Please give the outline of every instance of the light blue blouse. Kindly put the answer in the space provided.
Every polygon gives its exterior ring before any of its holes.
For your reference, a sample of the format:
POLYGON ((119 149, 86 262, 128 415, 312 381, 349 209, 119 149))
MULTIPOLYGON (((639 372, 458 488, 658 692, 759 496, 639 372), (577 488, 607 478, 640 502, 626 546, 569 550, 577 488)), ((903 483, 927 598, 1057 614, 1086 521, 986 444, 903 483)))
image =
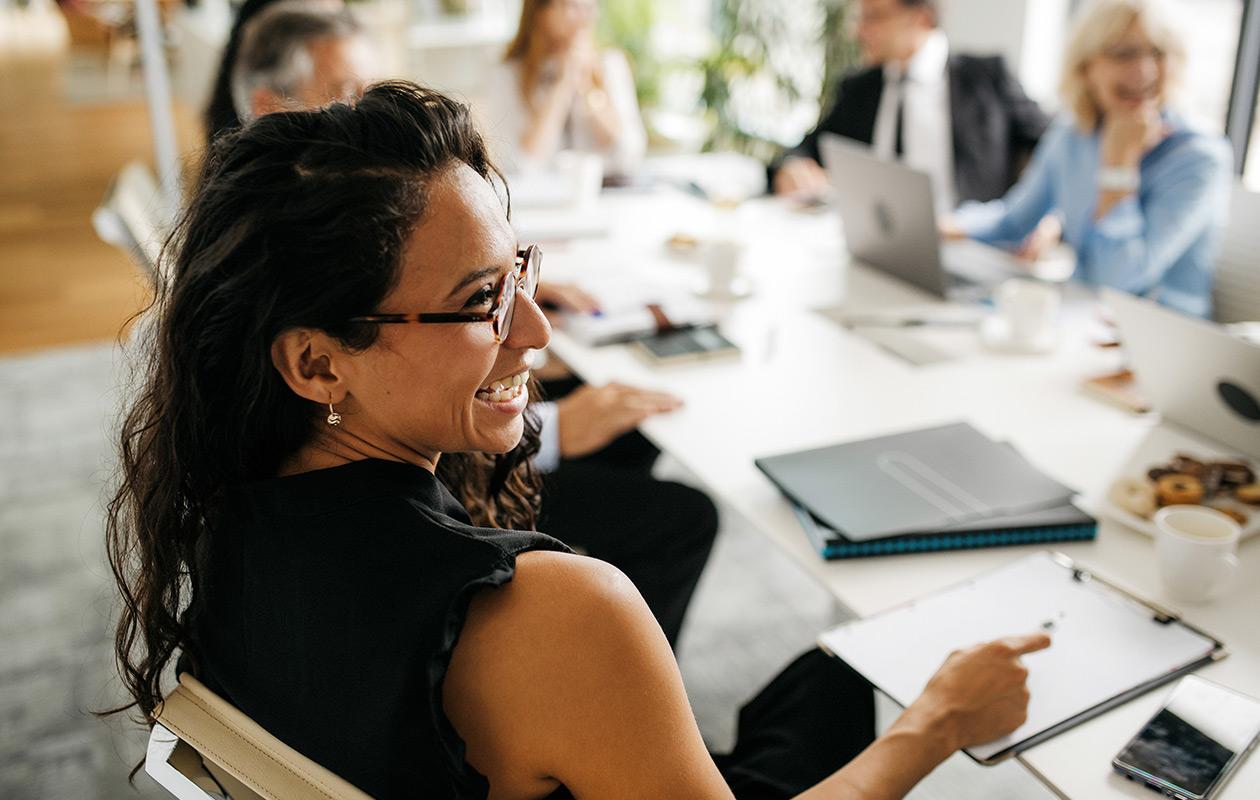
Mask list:
POLYGON ((1082 132, 1070 119, 1060 117, 1045 134, 1021 180, 1001 200, 963 205, 957 212, 957 221, 969 237, 989 243, 1010 246, 1021 242, 1047 213, 1058 212, 1063 223, 1064 240, 1076 250, 1078 261, 1075 277, 1092 285, 1105 285, 1148 297, 1182 312, 1201 317, 1210 316, 1213 265, 1220 233, 1227 221, 1232 153, 1225 139, 1192 131, 1177 115, 1165 113, 1171 134, 1141 159, 1139 191, 1116 204, 1101 220, 1093 220, 1098 194, 1099 134, 1082 132))

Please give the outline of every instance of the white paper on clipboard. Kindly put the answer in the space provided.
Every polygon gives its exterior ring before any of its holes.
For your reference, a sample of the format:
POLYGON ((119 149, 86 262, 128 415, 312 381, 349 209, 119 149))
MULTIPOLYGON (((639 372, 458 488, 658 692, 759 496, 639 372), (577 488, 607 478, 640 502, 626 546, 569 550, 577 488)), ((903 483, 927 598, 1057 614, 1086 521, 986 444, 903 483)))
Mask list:
POLYGON ((1149 689, 1192 666, 1224 655, 1220 642, 1163 614, 1121 591, 1074 568, 1066 558, 1043 550, 929 596, 864 619, 850 622, 821 634, 819 643, 904 707, 915 700, 950 652, 990 640, 1046 630, 1053 637, 1051 648, 1024 656, 1031 697, 1027 722, 1007 737, 966 750, 977 761, 990 762, 1016 753, 1065 723, 1089 718, 1088 712, 1139 689, 1149 689))

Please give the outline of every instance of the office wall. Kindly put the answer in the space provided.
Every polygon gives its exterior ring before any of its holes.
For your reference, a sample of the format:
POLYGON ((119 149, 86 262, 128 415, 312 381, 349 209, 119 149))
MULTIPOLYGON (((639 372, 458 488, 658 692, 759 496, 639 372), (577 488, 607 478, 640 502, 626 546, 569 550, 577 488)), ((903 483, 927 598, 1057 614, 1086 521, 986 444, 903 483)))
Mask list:
POLYGON ((962 52, 1002 54, 1024 85, 1030 96, 1048 106, 1055 106, 1062 48, 1067 32, 1071 0, 943 0, 942 26, 949 37, 954 50, 962 52))

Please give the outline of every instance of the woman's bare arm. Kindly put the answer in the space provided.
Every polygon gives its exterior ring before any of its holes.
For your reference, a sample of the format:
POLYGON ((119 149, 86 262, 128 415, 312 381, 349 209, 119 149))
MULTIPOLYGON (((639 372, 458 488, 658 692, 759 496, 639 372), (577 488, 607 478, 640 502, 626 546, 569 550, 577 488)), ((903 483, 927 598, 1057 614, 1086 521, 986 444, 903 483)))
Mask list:
MULTIPOLYGON (((706 750, 694 720, 672 652, 640 594, 620 572, 603 562, 565 554, 533 551, 518 557, 516 579, 504 588, 481 593, 472 606, 443 690, 446 711, 468 746, 468 761, 491 780, 491 798, 543 796, 562 782, 578 797, 623 798, 651 797, 730 798, 731 793, 706 750)), ((1037 635, 984 644, 952 655, 924 691, 887 733, 846 766, 801 796, 810 800, 890 800, 901 797, 958 747, 995 739, 1023 723, 1028 697, 1020 655, 1049 645, 1048 637, 1037 635)))

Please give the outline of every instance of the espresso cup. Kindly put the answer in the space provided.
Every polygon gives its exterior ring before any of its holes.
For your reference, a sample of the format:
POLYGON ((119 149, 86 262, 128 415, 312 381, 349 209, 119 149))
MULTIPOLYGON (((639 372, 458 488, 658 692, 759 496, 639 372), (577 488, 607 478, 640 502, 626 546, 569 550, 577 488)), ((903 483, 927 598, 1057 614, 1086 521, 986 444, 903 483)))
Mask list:
POLYGON ((1038 281, 1015 278, 1005 281, 998 289, 995 296, 997 308, 1006 326, 1007 334, 1012 342, 1024 344, 1040 341, 1053 333, 1060 302, 1060 289, 1038 281))
POLYGON ((1156 513, 1154 520, 1157 529, 1156 548, 1160 575, 1170 596, 1178 600, 1190 603, 1203 603, 1216 598, 1229 589, 1239 564, 1235 551, 1242 531, 1234 519, 1217 510, 1198 505, 1175 505, 1166 507, 1156 513))

